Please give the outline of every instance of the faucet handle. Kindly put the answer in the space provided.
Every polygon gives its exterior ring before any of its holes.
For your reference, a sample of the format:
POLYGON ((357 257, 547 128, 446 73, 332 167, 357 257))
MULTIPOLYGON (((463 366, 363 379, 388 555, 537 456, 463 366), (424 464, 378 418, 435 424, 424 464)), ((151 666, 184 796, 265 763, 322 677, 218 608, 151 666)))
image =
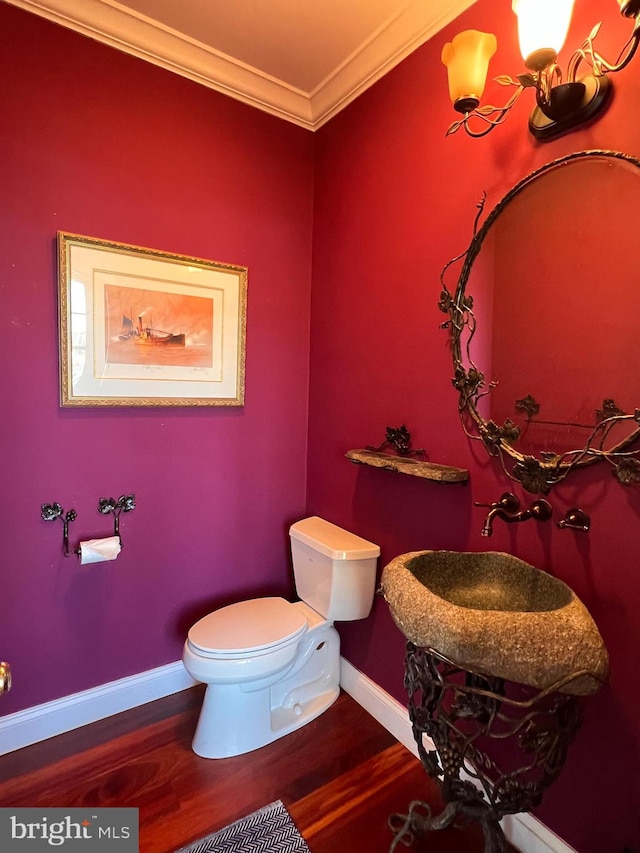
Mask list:
POLYGON ((590 527, 590 518, 585 512, 578 508, 573 508, 568 510, 564 518, 559 521, 557 525, 561 530, 565 528, 587 532, 590 527))
POLYGON ((533 518, 538 521, 546 521, 550 519, 552 515, 552 506, 546 499, 538 499, 532 503, 529 510, 533 518))
POLYGON ((474 502, 475 507, 484 507, 492 509, 502 508, 508 512, 517 512, 520 507, 520 501, 513 493, 505 492, 500 497, 499 501, 491 503, 474 502))

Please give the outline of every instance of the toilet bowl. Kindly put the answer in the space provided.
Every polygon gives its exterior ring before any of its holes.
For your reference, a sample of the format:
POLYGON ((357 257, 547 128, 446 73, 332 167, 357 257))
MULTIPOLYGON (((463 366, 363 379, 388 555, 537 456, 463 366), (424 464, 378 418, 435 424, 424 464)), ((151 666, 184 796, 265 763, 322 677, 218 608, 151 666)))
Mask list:
POLYGON ((183 653, 183 664, 193 678, 208 685, 192 745, 195 753, 206 758, 221 758, 242 754, 263 746, 305 725, 328 708, 339 695, 340 643, 333 619, 363 619, 371 612, 379 547, 316 516, 291 525, 290 533, 296 587, 303 600, 291 603, 279 597, 255 598, 229 605, 206 615, 189 630, 183 653))

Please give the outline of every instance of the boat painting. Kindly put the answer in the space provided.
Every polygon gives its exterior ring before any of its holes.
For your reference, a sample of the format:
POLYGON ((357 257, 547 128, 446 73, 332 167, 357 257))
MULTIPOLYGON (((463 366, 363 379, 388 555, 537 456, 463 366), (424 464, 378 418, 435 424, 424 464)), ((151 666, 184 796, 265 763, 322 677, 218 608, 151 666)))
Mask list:
POLYGON ((199 292, 182 294, 153 288, 151 281, 146 288, 116 285, 110 281, 104 284, 104 362, 109 365, 127 365, 132 373, 139 369, 146 375, 152 370, 157 373, 160 369, 185 370, 218 368, 221 362, 219 350, 214 350, 214 297, 199 292))
POLYGON ((155 346, 163 346, 184 347, 186 338, 184 333, 180 333, 176 334, 156 329, 149 325, 145 326, 142 319, 143 315, 139 314, 137 327, 131 318, 123 314, 122 317, 122 328, 118 338, 122 341, 132 341, 137 344, 155 346))

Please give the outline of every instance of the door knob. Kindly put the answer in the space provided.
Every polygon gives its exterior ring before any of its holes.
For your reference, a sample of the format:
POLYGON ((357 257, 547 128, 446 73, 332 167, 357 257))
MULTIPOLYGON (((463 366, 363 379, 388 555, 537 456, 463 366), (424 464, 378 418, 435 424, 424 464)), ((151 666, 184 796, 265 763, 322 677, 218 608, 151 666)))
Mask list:
POLYGON ((8 692, 11 688, 11 672, 10 665, 5 662, 0 662, 0 693, 8 692))

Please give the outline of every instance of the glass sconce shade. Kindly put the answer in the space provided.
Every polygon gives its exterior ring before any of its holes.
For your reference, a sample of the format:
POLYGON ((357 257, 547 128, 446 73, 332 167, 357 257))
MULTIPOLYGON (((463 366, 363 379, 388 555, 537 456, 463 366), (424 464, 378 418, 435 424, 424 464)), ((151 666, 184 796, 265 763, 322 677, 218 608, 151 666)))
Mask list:
POLYGON ((494 35, 471 30, 458 33, 451 42, 444 45, 441 56, 442 62, 448 69, 449 94, 455 109, 464 113, 469 112, 477 107, 483 94, 490 59, 496 53, 497 43, 494 35))
POLYGON ((513 0, 512 8, 518 19, 518 32, 520 48, 526 66, 532 70, 540 70, 553 62, 564 44, 568 31, 575 0, 513 0))

